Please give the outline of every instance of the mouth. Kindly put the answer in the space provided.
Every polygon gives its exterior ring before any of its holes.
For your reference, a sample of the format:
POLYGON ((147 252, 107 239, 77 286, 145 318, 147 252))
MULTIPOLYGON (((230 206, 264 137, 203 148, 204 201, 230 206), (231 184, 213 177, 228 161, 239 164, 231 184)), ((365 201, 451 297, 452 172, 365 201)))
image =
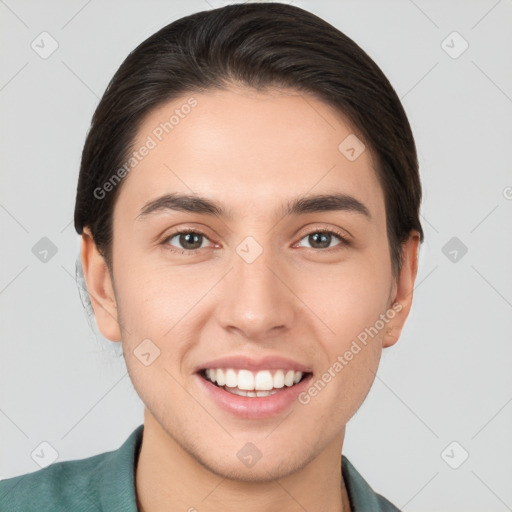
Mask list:
POLYGON ((313 377, 313 368, 296 360, 276 354, 269 354, 264 357, 256 357, 245 354, 231 354, 231 355, 214 359, 196 366, 194 373, 196 377, 199 388, 207 400, 228 414, 235 417, 250 420, 269 419, 284 413, 291 408, 310 383, 313 377))
POLYGON ((256 371, 252 371, 248 369, 222 368, 203 368, 198 373, 201 378, 219 388, 229 393, 243 397, 258 398, 262 398, 285 392, 288 388, 293 388, 312 376, 312 372, 305 372, 289 369, 267 369, 256 371))

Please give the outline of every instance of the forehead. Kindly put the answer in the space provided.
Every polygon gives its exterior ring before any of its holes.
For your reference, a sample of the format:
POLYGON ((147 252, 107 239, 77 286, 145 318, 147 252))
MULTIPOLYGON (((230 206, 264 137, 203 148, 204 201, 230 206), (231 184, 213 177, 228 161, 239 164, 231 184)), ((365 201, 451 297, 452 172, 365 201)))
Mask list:
POLYGON ((308 193, 344 193, 356 196, 378 215, 378 210, 384 207, 383 196, 373 165, 373 160, 369 150, 363 150, 362 141, 358 141, 348 119, 328 105, 312 96, 286 89, 259 91, 244 87, 232 87, 228 89, 186 94, 154 109, 143 120, 133 145, 133 151, 144 154, 129 171, 118 200, 139 208, 149 199, 167 192, 178 191, 213 197, 231 209, 259 208, 262 214, 271 201, 308 193), (346 153, 347 145, 355 148, 357 158, 353 158, 354 152, 346 153))

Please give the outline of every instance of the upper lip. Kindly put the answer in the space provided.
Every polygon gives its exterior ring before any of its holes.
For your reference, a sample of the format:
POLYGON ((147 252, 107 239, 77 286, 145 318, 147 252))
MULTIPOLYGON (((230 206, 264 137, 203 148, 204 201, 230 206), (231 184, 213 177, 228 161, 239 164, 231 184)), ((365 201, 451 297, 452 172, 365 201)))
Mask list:
POLYGON ((276 369, 300 371, 304 373, 311 373, 312 371, 309 367, 305 365, 288 358, 278 356, 252 357, 245 355, 232 355, 215 359, 204 363, 196 368, 196 372, 206 369, 228 368, 239 369, 245 369, 255 371, 270 369, 276 369))

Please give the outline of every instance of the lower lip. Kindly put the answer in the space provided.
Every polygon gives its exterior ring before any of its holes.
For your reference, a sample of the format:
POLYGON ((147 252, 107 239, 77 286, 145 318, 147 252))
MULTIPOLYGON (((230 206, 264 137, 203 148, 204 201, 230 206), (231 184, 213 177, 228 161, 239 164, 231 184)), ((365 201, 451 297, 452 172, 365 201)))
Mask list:
POLYGON ((215 403, 224 410, 238 417, 250 419, 257 419, 268 418, 278 414, 285 410, 296 400, 298 396, 308 386, 313 374, 310 374, 300 382, 294 386, 281 388, 282 390, 275 393, 275 394, 263 397, 246 397, 233 394, 214 384, 200 375, 196 374, 202 386, 215 403))

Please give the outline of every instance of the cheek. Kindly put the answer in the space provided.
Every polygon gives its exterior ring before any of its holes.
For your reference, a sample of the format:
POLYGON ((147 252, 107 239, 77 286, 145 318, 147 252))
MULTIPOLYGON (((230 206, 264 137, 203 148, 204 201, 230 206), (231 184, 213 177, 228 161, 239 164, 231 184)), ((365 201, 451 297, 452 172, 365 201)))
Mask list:
POLYGON ((153 267, 146 269, 140 264, 137 273, 127 271, 123 276, 123 265, 118 266, 118 279, 123 281, 118 288, 119 317, 122 324, 122 341, 126 364, 135 388, 145 403, 158 408, 158 404, 166 403, 171 395, 177 403, 186 398, 183 394, 181 374, 181 365, 187 353, 196 340, 186 331, 194 320, 195 306, 205 289, 204 283, 197 282, 193 285, 181 274, 174 269, 153 267))
POLYGON ((386 261, 376 259, 366 258, 352 264, 328 269, 323 276, 308 277, 309 283, 306 288, 313 291, 308 295, 308 305, 317 310, 336 334, 332 336, 338 340, 355 337, 358 333, 374 324, 381 314, 386 312, 391 283, 391 276, 386 261))
POLYGON ((118 310, 121 323, 123 345, 132 352, 144 339, 149 339, 156 344, 162 355, 161 361, 165 360, 167 365, 180 365, 186 353, 198 341, 197 330, 201 328, 206 305, 211 303, 204 297, 218 279, 214 270, 205 268, 201 271, 184 266, 172 266, 148 261, 146 264, 141 257, 136 272, 127 260, 118 266, 116 272, 118 310), (172 354, 167 353, 172 348, 172 354))
POLYGON ((319 338, 318 353, 322 353, 322 368, 304 394, 300 403, 310 405, 313 418, 323 414, 327 410, 331 411, 334 425, 347 422, 364 400, 370 389, 375 377, 382 350, 382 341, 387 325, 380 320, 380 315, 386 312, 388 289, 388 282, 377 268, 365 267, 353 272, 342 273, 329 279, 328 283, 319 293, 319 289, 307 298, 317 307, 318 315, 329 327, 332 332, 319 338))
POLYGON ((148 249, 151 243, 147 234, 144 240, 142 235, 133 229, 116 209, 114 217, 114 233, 123 233, 123 236, 114 236, 113 249, 113 261, 115 288, 118 307, 118 313, 122 322, 121 329, 124 333, 123 343, 133 345, 146 338, 158 341, 175 323, 174 319, 182 307, 183 296, 187 293, 186 288, 182 288, 181 283, 172 276, 176 274, 174 269, 162 265, 160 253, 157 248, 148 249))

